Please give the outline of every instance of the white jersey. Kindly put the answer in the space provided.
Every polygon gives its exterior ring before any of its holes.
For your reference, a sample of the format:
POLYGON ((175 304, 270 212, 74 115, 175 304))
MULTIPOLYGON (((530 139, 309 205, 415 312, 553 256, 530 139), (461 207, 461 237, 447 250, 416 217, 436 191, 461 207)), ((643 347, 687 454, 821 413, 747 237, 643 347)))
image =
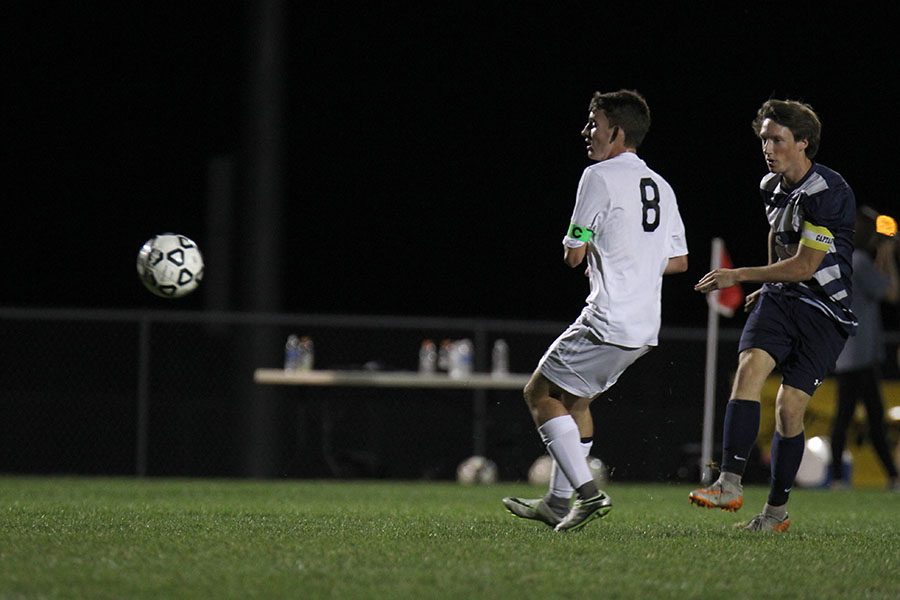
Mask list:
POLYGON ((631 151, 590 166, 582 174, 569 230, 563 241, 566 246, 576 248, 588 243, 587 260, 591 290, 581 317, 604 342, 631 348, 657 345, 661 318, 661 298, 662 276, 670 258, 688 254, 685 231, 672 188, 662 177, 647 167, 646 163, 631 151))

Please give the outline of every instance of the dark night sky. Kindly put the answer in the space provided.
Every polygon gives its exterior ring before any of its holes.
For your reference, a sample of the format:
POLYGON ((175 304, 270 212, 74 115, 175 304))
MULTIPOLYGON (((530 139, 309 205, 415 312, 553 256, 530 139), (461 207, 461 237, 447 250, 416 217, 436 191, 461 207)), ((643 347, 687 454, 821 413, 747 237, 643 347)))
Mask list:
MULTIPOLYGON (((560 241, 569 220, 578 179, 587 162, 579 135, 593 90, 639 89, 649 101, 654 124, 639 154, 672 184, 679 198, 691 252, 691 270, 664 285, 664 324, 704 325, 706 304, 690 287, 708 268, 710 238, 722 235, 737 265, 764 262, 766 225, 756 190, 764 166, 749 124, 759 104, 770 96, 803 99, 817 108, 824 125, 820 161, 845 175, 861 201, 899 213, 897 198, 885 194, 897 137, 897 43, 886 27, 897 20, 889 9, 791 9, 775 2, 707 3, 669 3, 662 8, 636 3, 584 3, 549 8, 539 3, 440 4, 387 9, 304 2, 286 8, 284 311, 571 320, 579 311, 588 287, 582 275, 564 266, 560 241)), ((206 168, 210 156, 241 154, 244 121, 248 8, 245 3, 135 3, 15 2, 4 6, 2 39, 5 271, 2 306, 204 308, 203 293, 177 301, 158 300, 139 286, 133 259, 142 242, 155 233, 177 230, 207 245, 206 168)), ((242 256, 253 242, 240 228, 251 208, 240 206, 231 249, 242 256)))

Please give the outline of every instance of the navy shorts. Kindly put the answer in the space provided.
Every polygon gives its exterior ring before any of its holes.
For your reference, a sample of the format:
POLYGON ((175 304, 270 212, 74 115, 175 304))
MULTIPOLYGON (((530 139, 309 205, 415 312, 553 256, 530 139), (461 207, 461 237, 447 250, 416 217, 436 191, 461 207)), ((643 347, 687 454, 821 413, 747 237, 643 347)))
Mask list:
POLYGON ((841 326, 816 307, 796 297, 763 292, 747 320, 740 339, 739 352, 752 348, 762 349, 773 357, 782 374, 782 383, 801 390, 811 396, 824 379, 832 370, 848 336, 841 326))

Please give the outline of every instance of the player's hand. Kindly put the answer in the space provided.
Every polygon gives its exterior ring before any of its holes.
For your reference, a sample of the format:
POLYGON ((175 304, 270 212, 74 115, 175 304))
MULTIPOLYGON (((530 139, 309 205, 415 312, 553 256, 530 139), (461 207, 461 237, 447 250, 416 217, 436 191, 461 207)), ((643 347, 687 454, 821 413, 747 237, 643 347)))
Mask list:
POLYGON ((732 269, 721 268, 710 272, 703 276, 699 282, 694 287, 695 291, 706 293, 727 288, 732 286, 738 283, 736 272, 732 269))
POLYGON ((758 300, 761 292, 761 288, 749 294, 745 297, 744 310, 747 313, 751 312, 758 300))

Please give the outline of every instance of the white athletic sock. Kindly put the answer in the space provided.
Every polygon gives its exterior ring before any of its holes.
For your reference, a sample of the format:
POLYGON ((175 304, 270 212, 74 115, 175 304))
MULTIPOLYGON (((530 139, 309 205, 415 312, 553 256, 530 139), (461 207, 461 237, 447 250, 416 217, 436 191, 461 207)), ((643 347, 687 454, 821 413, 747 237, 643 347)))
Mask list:
MULTIPOLYGON (((553 460, 549 484, 549 490, 551 495, 556 497, 569 499, 574 493, 574 488, 571 483, 560 468, 556 460, 553 460)), ((592 445, 592 441, 588 442, 580 442, 582 453, 585 459, 589 456, 592 445)))
POLYGON ((537 429, 555 463, 559 466, 573 488, 577 488, 593 479, 585 457, 582 452, 580 438, 577 426, 573 418, 568 414, 548 420, 537 429))

